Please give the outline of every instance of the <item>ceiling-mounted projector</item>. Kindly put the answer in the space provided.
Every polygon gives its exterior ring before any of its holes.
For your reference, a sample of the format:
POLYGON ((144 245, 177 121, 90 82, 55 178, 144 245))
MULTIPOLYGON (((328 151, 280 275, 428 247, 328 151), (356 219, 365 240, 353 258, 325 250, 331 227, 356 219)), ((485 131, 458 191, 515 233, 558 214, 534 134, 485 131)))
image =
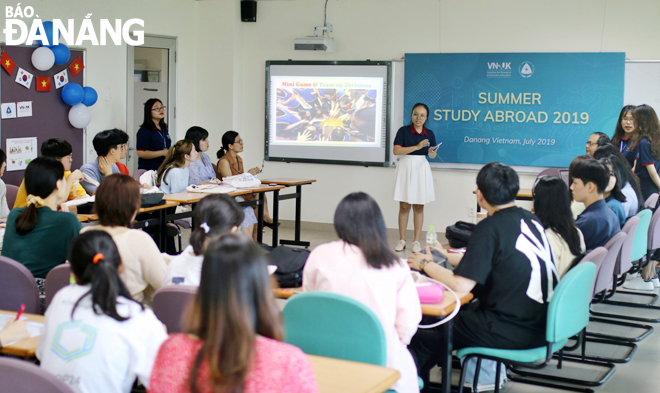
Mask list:
POLYGON ((294 49, 297 50, 321 51, 332 52, 337 52, 337 41, 333 39, 324 37, 320 37, 308 36, 310 37, 296 38, 294 41, 294 49))

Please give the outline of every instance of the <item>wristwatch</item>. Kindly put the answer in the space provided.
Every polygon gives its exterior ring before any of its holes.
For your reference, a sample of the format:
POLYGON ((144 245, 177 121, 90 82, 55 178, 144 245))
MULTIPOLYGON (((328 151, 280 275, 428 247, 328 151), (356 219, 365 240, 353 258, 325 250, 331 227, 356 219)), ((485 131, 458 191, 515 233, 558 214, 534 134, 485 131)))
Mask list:
POLYGON ((429 261, 425 259, 423 259, 419 262, 420 270, 421 271, 423 271, 425 266, 429 261))

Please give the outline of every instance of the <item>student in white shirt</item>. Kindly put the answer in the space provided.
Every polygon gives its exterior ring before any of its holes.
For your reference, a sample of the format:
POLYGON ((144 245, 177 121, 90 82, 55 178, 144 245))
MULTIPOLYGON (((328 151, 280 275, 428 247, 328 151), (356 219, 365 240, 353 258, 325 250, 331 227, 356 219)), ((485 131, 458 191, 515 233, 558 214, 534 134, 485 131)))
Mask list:
POLYGON ((63 288, 56 294, 45 315, 45 320, 36 354, 43 369, 52 373, 78 393, 106 392, 111 393, 129 393, 136 377, 148 388, 150 375, 159 347, 167 337, 164 327, 151 311, 132 299, 130 294, 117 273, 122 270, 121 260, 117 248, 110 235, 103 231, 89 231, 72 240, 69 252, 72 274, 76 283, 63 288))
POLYGON ((193 222, 198 223, 198 227, 193 230, 190 237, 190 245, 179 255, 170 262, 166 270, 164 284, 169 285, 177 284, 199 286, 204 253, 210 240, 217 238, 225 234, 236 231, 244 218, 243 210, 234 199, 226 195, 214 194, 204 198, 198 203, 193 212, 194 218, 193 222))

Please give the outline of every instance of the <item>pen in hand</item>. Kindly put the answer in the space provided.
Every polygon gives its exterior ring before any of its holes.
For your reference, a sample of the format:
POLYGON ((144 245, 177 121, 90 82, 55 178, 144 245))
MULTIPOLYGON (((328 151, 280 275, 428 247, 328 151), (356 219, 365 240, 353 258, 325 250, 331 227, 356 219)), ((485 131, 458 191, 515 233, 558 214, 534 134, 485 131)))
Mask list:
POLYGON ((19 321, 20 317, 21 317, 23 312, 24 312, 26 306, 24 305, 26 304, 22 304, 17 314, 15 321, 19 321))

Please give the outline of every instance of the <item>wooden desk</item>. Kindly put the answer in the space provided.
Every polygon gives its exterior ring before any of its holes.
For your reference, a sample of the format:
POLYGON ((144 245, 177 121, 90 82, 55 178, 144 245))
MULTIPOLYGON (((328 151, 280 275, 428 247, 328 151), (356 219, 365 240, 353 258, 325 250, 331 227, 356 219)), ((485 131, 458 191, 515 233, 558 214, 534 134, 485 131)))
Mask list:
MULTIPOLYGON (((6 347, 0 348, 0 353, 8 355, 19 356, 19 357, 28 358, 35 357, 37 347, 38 347, 40 336, 39 336, 20 341, 6 347)), ((22 315, 26 316, 28 321, 43 323, 45 318, 43 315, 31 314, 25 313, 22 315)), ((15 315, 18 313, 14 312, 0 310, 1 314, 15 315)))
POLYGON ((386 392, 392 384, 400 378, 400 373, 396 370, 375 365, 344 360, 312 355, 308 355, 313 367, 318 387, 320 393, 379 393, 386 392))
MULTIPOLYGON (((296 204, 294 230, 294 240, 280 240, 280 244, 287 245, 303 246, 307 249, 311 244, 300 240, 301 222, 302 194, 302 186, 314 183, 317 180, 311 179, 279 178, 261 180, 263 184, 276 184, 288 187, 296 186, 296 192, 279 196, 279 201, 296 198, 296 204)), ((273 218, 274 222, 276 217, 278 217, 279 212, 274 205, 273 218)), ((274 225, 273 235, 273 239, 276 240, 277 229, 274 225)), ((273 246, 277 243, 274 241, 273 246)))

